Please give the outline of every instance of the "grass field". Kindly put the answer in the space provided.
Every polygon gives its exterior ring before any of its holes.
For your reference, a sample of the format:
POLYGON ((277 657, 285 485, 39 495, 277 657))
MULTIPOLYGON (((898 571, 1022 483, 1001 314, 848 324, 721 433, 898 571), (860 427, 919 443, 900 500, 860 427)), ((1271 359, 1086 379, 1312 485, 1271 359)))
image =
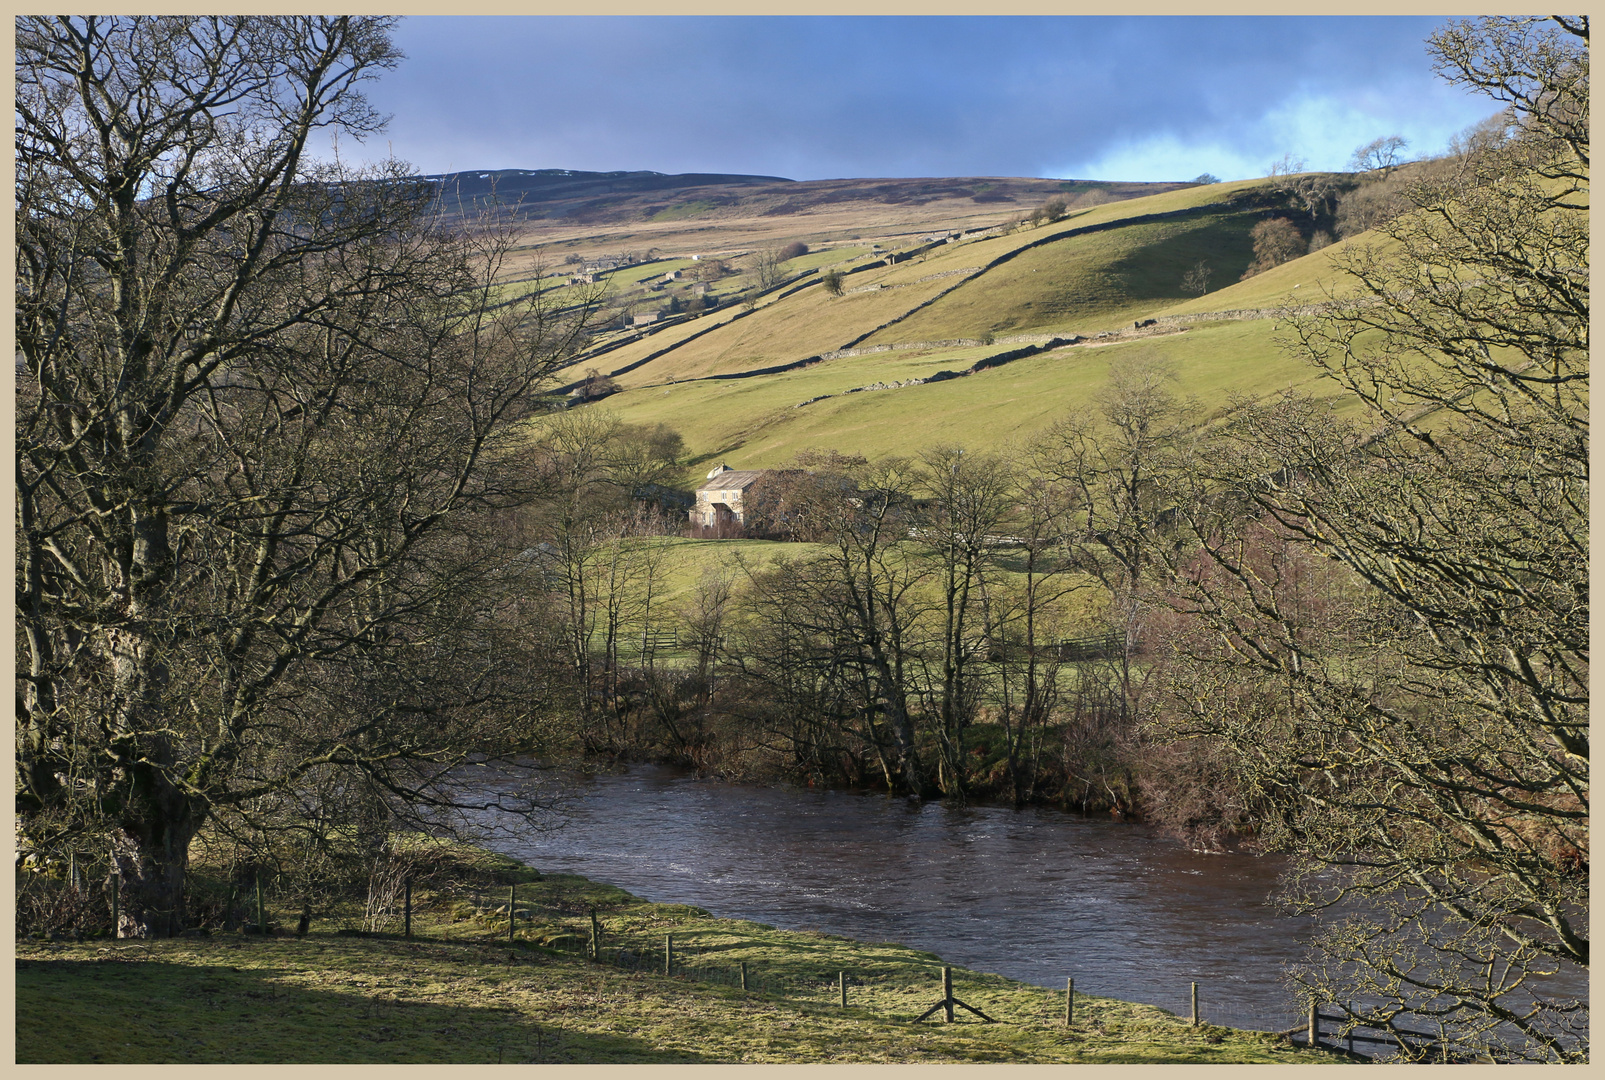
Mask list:
MULTIPOLYGON (((1114 369, 1146 357, 1172 365, 1177 396, 1196 400, 1205 418, 1218 418, 1238 399, 1262 399, 1288 389, 1336 397, 1336 387, 1286 350, 1273 315, 1280 308, 1318 303, 1345 283, 1332 265, 1332 255, 1369 236, 1339 243, 1245 280, 1238 280, 1251 258, 1250 230, 1266 213, 1263 179, 1187 188, 1076 210, 1058 221, 945 244, 894 266, 875 266, 846 278, 847 294, 833 298, 817 285, 783 298, 771 294, 749 313, 735 306, 644 337, 621 335, 619 346, 589 357, 574 369, 631 370, 615 376, 623 391, 599 405, 634 423, 663 423, 683 433, 689 450, 685 480, 694 486, 710 460, 725 459, 736 468, 778 467, 804 448, 825 448, 869 456, 912 455, 941 442, 989 450, 1028 439, 1049 424, 1093 403, 1114 369), (1216 312, 1260 312, 1255 318, 1197 322, 1140 340, 1089 343, 1015 361, 999 368, 940 383, 848 393, 871 385, 925 379, 943 370, 962 371, 981 358, 1016 346, 1006 340, 977 347, 932 344, 1130 330, 1137 319, 1216 312), (745 378, 726 378, 844 349, 899 345, 898 351, 826 360, 803 369, 745 378), (1181 292, 1181 277, 1200 260, 1211 266, 1214 290, 1196 298, 1181 292), (1178 211, 1185 216, 1138 222, 1134 218, 1178 211)), ((792 262, 792 271, 829 265, 868 249, 857 241, 851 247, 821 248, 792 262)), ((1344 397, 1339 407, 1351 413, 1357 406, 1344 397)), ((916 244, 911 236, 886 249, 916 244)), ((721 284, 732 289, 749 274, 721 284)))
MULTIPOLYGON (((959 1023, 913 1022, 940 997, 940 958, 896 943, 871 943, 711 916, 697 907, 655 904, 577 876, 546 875, 495 856, 477 905, 468 887, 415 891, 414 936, 341 934, 356 916, 331 917, 303 937, 232 932, 164 941, 21 941, 16 960, 16 1042, 18 1063, 478 1063, 808 1063, 835 1062, 988 1063, 1321 1063, 1341 1058, 1296 1047, 1277 1036, 1189 1022, 1151 1006, 1078 995, 1074 1026, 1064 1027, 1062 993, 959 967, 953 973, 956 995, 999 1022, 988 1024, 959 1011, 959 1023), (601 964, 583 955, 593 908, 603 929, 601 964), (515 941, 507 940, 506 887, 517 883, 515 941), (673 933, 678 964, 672 976, 661 972, 664 935, 673 933), (640 959, 627 967, 610 962, 622 946, 640 959), (840 1007, 837 972, 848 973, 848 1005, 840 1007), (750 990, 739 989, 738 964, 747 963, 750 990)), ((274 922, 292 918, 288 911, 269 911, 274 922)))
POLYGON ((909 456, 943 442, 979 449, 1025 440, 1074 410, 1091 406, 1115 367, 1146 357, 1172 363, 1178 375, 1177 396, 1195 398, 1207 415, 1220 415, 1235 395, 1254 398, 1292 386, 1320 396, 1336 390, 1299 359, 1284 354, 1273 341, 1274 324, 1267 320, 1199 323, 1182 332, 1106 345, 1073 346, 1014 361, 1002 367, 943 382, 843 395, 849 388, 926 377, 941 369, 960 370, 1003 346, 945 350, 884 352, 823 362, 811 367, 760 378, 694 382, 638 388, 613 396, 600 405, 631 423, 665 423, 683 432, 691 465, 687 476, 717 458, 736 468, 778 467, 806 448, 827 448, 874 457, 896 454, 909 456), (798 404, 825 394, 838 395, 804 405, 798 404))

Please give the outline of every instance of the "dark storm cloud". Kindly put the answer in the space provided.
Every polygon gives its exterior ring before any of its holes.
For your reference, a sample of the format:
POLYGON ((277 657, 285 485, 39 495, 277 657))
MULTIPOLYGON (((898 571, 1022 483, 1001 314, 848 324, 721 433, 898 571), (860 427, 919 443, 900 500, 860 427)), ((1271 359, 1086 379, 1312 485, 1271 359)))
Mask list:
POLYGON ((1114 179, 1182 179, 1206 170, 1222 175, 1258 175, 1268 161, 1290 149, 1318 168, 1340 168, 1355 145, 1377 135, 1402 132, 1417 150, 1437 150, 1449 134, 1493 111, 1491 104, 1447 88, 1433 77, 1422 41, 1440 20, 1429 18, 498 18, 409 18, 396 35, 409 60, 370 89, 375 105, 395 115, 388 135, 395 153, 428 172, 482 168, 638 169, 762 173, 804 179, 840 176, 999 175, 1099 176, 1114 179))

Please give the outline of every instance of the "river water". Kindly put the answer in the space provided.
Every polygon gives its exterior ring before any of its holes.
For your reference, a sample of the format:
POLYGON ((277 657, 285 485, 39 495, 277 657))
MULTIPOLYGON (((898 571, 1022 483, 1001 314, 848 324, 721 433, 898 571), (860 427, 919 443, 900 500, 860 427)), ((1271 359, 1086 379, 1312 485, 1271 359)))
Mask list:
POLYGON ((1043 808, 957 807, 864 793, 728 784, 657 766, 634 766, 619 773, 571 777, 565 826, 494 845, 544 871, 579 873, 657 902, 694 904, 721 916, 910 946, 938 954, 951 963, 1061 990, 1072 976, 1079 992, 1144 1002, 1185 1013, 1191 981, 1198 981, 1204 1019, 1235 1026, 1285 1030, 1299 1022, 1298 1007, 1279 982, 1282 967, 1301 958, 1313 924, 1278 912, 1271 901, 1282 860, 1241 854, 1205 855, 1192 852, 1146 827, 1043 808))

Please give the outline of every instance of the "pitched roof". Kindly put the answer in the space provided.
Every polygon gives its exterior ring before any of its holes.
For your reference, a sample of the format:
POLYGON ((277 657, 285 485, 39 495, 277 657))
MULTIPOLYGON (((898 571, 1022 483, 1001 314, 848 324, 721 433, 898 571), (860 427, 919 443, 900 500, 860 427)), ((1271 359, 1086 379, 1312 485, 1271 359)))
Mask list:
POLYGON ((715 490, 744 489, 765 475, 766 470, 725 470, 714 475, 697 488, 696 491, 715 490))

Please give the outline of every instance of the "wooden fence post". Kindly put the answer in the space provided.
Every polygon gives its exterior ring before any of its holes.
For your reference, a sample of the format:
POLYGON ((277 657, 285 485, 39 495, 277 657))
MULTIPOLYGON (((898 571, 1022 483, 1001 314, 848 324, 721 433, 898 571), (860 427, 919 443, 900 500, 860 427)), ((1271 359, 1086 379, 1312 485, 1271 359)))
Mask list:
POLYGON ((601 960, 600 951, 601 931, 594 907, 590 911, 591 937, 591 959, 597 962, 601 960))
POLYGON ((949 1023, 954 1021, 952 976, 950 966, 944 966, 942 970, 943 976, 943 994, 944 1022, 949 1023))
POLYGON ((672 974, 673 940, 673 934, 665 934, 665 941, 664 964, 664 973, 667 977, 672 974))
POLYGON ((845 1008, 847 1004, 847 987, 845 971, 839 971, 838 975, 840 999, 840 1007, 845 1008))
POLYGON ((740 981, 740 989, 744 992, 748 990, 747 964, 744 960, 739 963, 740 981))
POLYGON ((268 931, 265 909, 264 890, 261 870, 256 873, 255 884, 257 907, 257 916, 259 933, 266 935, 268 931))
POLYGON ((113 938, 120 938, 120 875, 114 872, 111 877, 113 938))
POLYGON ((510 885, 509 896, 508 940, 510 944, 514 939, 514 915, 516 900, 516 885, 510 885))
POLYGON ((1191 1023, 1194 1027, 1199 1026, 1200 1020, 1198 998, 1198 983, 1194 980, 1191 984, 1191 1023))
POLYGON ((1307 1043, 1310 1048, 1318 1047, 1319 1043, 1319 1023, 1318 1004, 1312 999, 1309 1007, 1307 1043))
POLYGON ((409 940, 412 936, 412 888, 410 876, 404 880, 404 937, 409 940))
POLYGON ((1074 978, 1068 978, 1067 983, 1065 1014, 1065 1025, 1067 1028, 1072 1026, 1073 1022, 1074 978))

